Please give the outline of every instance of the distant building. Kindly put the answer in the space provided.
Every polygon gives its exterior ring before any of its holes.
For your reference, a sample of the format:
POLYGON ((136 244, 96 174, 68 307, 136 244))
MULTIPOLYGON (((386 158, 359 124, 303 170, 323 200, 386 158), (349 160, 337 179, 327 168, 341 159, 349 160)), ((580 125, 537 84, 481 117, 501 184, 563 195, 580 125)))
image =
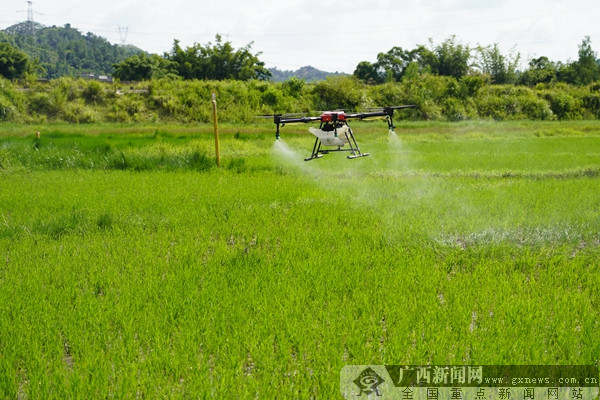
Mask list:
POLYGON ((91 80, 95 80, 106 83, 111 83, 113 82, 113 78, 109 76, 103 75, 101 75, 97 77, 92 73, 83 73, 85 74, 81 74, 81 78, 91 80))

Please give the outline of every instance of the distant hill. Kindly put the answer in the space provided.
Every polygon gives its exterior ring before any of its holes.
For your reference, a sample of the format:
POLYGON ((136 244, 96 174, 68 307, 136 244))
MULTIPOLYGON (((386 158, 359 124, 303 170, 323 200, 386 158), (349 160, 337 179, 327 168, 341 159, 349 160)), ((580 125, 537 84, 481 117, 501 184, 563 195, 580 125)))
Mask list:
POLYGON ((269 70, 272 75, 272 80, 276 82, 282 82, 287 80, 292 77, 296 77, 304 80, 308 82, 323 80, 328 76, 342 76, 347 74, 337 72, 333 73, 322 71, 310 66, 305 66, 295 71, 282 71, 276 68, 270 68, 269 70))
POLYGON ((31 24, 24 22, 12 26, 0 32, 0 42, 7 42, 24 52, 33 60, 38 60, 38 64, 43 68, 44 72, 39 76, 51 79, 66 76, 80 76, 84 74, 92 74, 96 76, 111 75, 113 71, 113 65, 133 55, 144 51, 134 46, 124 46, 112 44, 105 39, 91 33, 83 34, 68 23, 63 27, 47 27, 40 24, 31 24))
MULTIPOLYGON (((110 43, 105 39, 89 32, 84 34, 69 24, 59 27, 55 26, 49 27, 36 23, 22 22, 0 31, 0 42, 6 42, 26 53, 32 60, 36 60, 43 70, 39 77, 53 79, 63 76, 77 77, 92 74, 96 76, 111 76, 113 72, 113 65, 118 63, 129 57, 144 52, 143 50, 131 45, 124 46, 110 43)), ((275 82, 282 82, 294 77, 310 82, 324 80, 327 76, 348 75, 337 72, 333 73, 322 71, 310 66, 306 66, 294 71, 283 71, 276 68, 269 69, 275 82)))

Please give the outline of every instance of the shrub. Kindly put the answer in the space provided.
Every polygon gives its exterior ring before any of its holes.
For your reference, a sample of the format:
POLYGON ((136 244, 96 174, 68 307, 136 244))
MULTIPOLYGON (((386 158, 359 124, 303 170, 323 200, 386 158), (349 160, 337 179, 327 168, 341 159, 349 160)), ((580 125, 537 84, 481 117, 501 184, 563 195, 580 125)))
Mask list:
POLYGON ((580 102, 579 102, 569 94, 565 93, 561 91, 554 91, 546 93, 546 99, 550 102, 550 106, 553 112, 559 120, 570 119, 577 119, 579 115, 579 109, 581 106, 580 102))
POLYGON ((313 105, 315 110, 332 110, 339 109, 356 110, 361 103, 362 97, 362 92, 360 84, 356 78, 352 77, 344 77, 337 76, 333 77, 329 77, 325 80, 315 84, 312 90, 313 98, 313 105))
POLYGON ((103 93, 103 87, 101 83, 97 81, 88 81, 82 91, 82 96, 86 103, 90 104, 101 104, 104 102, 103 93))

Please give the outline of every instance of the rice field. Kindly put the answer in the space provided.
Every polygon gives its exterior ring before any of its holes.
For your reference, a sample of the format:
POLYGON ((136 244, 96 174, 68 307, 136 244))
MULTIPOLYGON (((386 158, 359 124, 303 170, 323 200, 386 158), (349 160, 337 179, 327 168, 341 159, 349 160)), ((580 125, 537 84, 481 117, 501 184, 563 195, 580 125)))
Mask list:
POLYGON ((352 125, 361 149, 372 156, 349 161, 340 153, 304 163, 314 143, 303 124, 283 127, 281 141, 275 142, 273 124, 225 125, 221 128, 221 167, 215 167, 212 125, 100 125, 0 126, 0 397, 21 399, 110 398, 340 398, 339 375, 344 365, 391 364, 503 365, 508 364, 600 364, 600 122, 504 122, 482 121, 455 123, 400 123, 394 135, 381 122, 360 122, 352 125))

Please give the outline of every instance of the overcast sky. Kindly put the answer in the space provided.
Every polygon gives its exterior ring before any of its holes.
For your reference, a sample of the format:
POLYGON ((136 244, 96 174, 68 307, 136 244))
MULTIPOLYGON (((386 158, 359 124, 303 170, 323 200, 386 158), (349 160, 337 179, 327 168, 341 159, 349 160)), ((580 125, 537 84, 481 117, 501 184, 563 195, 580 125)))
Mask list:
MULTIPOLYGON (((76 2, 69 0, 33 0, 33 20, 47 26, 69 24, 84 33, 91 32, 114 43, 127 42, 150 52, 161 54, 170 50, 174 39, 179 39, 182 47, 213 42, 218 32, 237 49, 253 41, 252 49, 267 66, 293 71, 308 64, 322 70, 352 73, 360 61, 375 62, 378 52, 386 52, 396 45, 409 50, 432 39, 435 45, 455 34, 458 42, 469 46, 498 44, 505 55, 514 49, 521 54, 523 64, 533 57, 546 56, 555 61, 577 60, 578 46, 587 34, 591 37, 593 49, 598 53, 600 46, 600 0, 290 0, 145 0, 111 0, 76 2)), ((0 30, 27 18, 28 3, 23 0, 3 0, 0 4, 0 30)))

